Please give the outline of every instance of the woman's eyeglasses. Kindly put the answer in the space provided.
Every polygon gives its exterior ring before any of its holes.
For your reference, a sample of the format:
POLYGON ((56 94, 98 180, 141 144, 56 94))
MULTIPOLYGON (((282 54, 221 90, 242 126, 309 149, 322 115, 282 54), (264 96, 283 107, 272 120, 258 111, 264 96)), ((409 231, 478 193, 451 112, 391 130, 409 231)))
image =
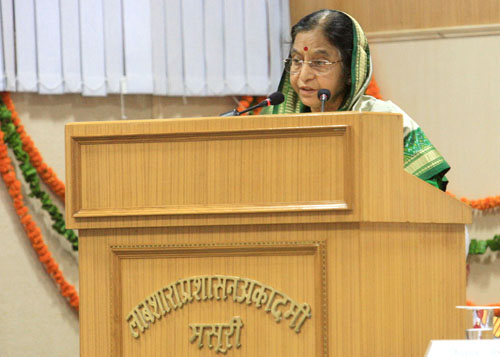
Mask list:
POLYGON ((304 63, 307 63, 313 72, 318 75, 327 74, 331 69, 334 64, 341 62, 341 60, 336 61, 332 62, 325 60, 318 60, 306 61, 293 58, 288 58, 284 60, 285 66, 286 71, 293 75, 297 74, 302 70, 304 63))

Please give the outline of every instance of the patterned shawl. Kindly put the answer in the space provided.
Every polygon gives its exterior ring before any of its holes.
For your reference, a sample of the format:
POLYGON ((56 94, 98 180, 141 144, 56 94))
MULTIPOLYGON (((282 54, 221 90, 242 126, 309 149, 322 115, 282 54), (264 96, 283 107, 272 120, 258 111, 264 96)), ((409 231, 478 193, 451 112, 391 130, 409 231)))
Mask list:
MULTIPOLYGON (((361 27, 356 20, 346 14, 352 20, 353 26, 353 38, 354 42, 353 46, 351 66, 351 86, 349 95, 344 101, 339 111, 345 111, 352 110, 353 106, 356 102, 363 94, 371 79, 372 71, 371 59, 367 39, 361 27)), ((278 90, 284 94, 285 100, 281 105, 273 107, 264 108, 261 114, 275 114, 298 113, 311 111, 300 100, 298 95, 291 86, 289 75, 285 70, 282 75, 278 90)))
MULTIPOLYGON (((406 171, 420 178, 445 191, 448 181, 444 175, 450 168, 448 164, 431 143, 415 122, 413 130, 404 138, 404 167, 406 171)), ((348 97, 346 97, 338 110, 343 111, 353 110, 354 105, 359 103, 371 79, 372 73, 372 66, 368 43, 367 39, 361 27, 355 19, 346 14, 352 20, 353 28, 353 46, 351 68, 351 87, 348 97)), ((285 100, 281 105, 268 107, 263 109, 261 114, 285 114, 309 112, 311 110, 302 103, 298 95, 291 86, 289 75, 285 70, 282 75, 278 90, 284 94, 285 100)))

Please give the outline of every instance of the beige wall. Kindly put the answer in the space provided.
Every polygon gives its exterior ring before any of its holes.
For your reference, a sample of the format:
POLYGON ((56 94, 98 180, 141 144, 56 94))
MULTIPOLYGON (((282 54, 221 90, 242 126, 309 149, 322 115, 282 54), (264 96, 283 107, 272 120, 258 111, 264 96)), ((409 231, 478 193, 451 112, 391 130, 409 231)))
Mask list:
MULTIPOLYGON (((499 107, 500 81, 500 68, 497 63, 500 56, 500 35, 490 36, 379 43, 371 44, 375 75, 383 96, 398 104, 419 123, 434 144, 450 164, 452 168, 447 176, 450 181, 448 190, 459 196, 474 199, 500 195, 500 111, 499 107)), ((468 298, 479 304, 500 302, 500 253, 468 258, 471 265, 467 294, 468 298)), ((471 237, 482 239, 492 238, 494 234, 500 234, 500 208, 493 212, 476 214, 471 229, 471 237)))
MULTIPOLYGON (((474 198, 500 194, 500 158, 498 142, 500 135, 500 112, 498 106, 500 87, 500 68, 497 64, 500 53, 500 36, 378 43, 372 44, 375 74, 382 93, 406 110, 421 126, 452 166, 449 189, 458 195, 474 198)), ((63 300, 37 260, 18 222, 6 191, 3 187, 0 191, 0 302, 0 319, 4 328, 0 336, 0 356, 78 356, 78 318, 63 300)), ((41 96, 33 94, 14 94, 13 98, 28 133, 32 136, 48 164, 52 166, 60 177, 64 179, 64 159, 63 132, 65 123, 75 121, 120 119, 120 97, 88 98, 77 95, 55 96, 41 96)), ((212 115, 231 109, 234 105, 233 98, 187 99, 186 105, 181 98, 162 98, 147 96, 126 96, 126 113, 128 118, 177 117, 212 115)), ((486 257, 470 259, 471 271, 467 296, 479 304, 500 301, 498 287, 500 280, 500 258, 498 254, 490 254, 486 257)), ((43 214, 36 214, 47 242, 69 281, 78 285, 77 258, 60 238, 50 230, 50 221, 43 214)), ((500 212, 477 216, 471 228, 473 237, 488 238, 500 231, 500 212)), ((40 204, 36 203, 29 206, 39 212, 40 204)))

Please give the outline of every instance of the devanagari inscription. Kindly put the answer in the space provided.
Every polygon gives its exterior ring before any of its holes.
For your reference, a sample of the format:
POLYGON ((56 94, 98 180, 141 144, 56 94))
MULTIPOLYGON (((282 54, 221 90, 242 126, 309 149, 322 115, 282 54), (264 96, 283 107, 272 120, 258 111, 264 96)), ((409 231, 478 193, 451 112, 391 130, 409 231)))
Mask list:
MULTIPOLYGON (((129 327, 130 333, 134 338, 138 338, 153 324, 164 316, 180 309, 185 305, 195 302, 214 301, 224 302, 230 300, 234 302, 254 306, 271 315, 277 323, 284 319, 290 319, 289 327, 299 334, 306 320, 311 318, 311 306, 306 303, 298 303, 286 294, 252 279, 221 275, 197 276, 178 280, 156 291, 137 304, 129 313, 125 319, 129 327)), ((218 330, 213 330, 213 336, 218 338, 219 334, 218 330)))
POLYGON ((231 319, 229 323, 223 323, 203 324, 199 323, 193 324, 189 324, 189 326, 192 330, 192 335, 189 340, 192 344, 198 341, 198 348, 201 349, 205 346, 204 341, 205 336, 208 349, 215 349, 215 352, 224 354, 234 346, 236 348, 241 348, 241 343, 240 339, 241 333, 241 328, 243 327, 243 323, 241 317, 237 316, 231 319), (230 341, 234 335, 234 344, 230 341))

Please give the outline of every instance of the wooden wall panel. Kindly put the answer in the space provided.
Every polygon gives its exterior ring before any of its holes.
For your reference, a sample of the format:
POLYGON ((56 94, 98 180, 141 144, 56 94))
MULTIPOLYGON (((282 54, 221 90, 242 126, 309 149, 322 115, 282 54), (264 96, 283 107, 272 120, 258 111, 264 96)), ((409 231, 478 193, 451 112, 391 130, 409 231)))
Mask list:
POLYGON ((443 27, 463 26, 483 24, 500 24, 500 1, 496 0, 411 0, 407 1, 395 0, 314 0, 307 1, 290 0, 291 23, 295 24, 300 18, 314 11, 325 8, 336 9, 346 12, 356 18, 366 32, 386 31, 443 27))

